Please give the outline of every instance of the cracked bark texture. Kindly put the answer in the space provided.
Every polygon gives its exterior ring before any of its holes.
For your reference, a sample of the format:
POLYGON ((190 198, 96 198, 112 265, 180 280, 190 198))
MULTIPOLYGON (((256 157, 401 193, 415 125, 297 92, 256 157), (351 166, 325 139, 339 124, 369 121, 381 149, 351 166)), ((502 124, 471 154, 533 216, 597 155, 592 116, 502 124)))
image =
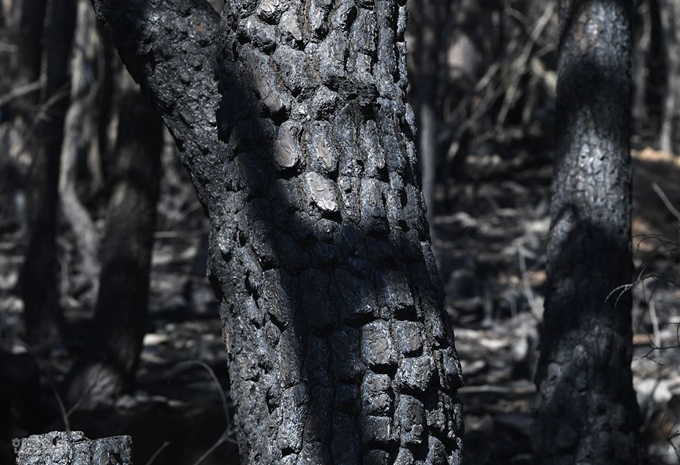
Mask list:
POLYGON ((621 0, 562 0, 559 5, 561 42, 558 68, 556 150, 551 211, 551 228, 547 255, 548 289, 541 343, 541 353, 536 379, 538 390, 534 436, 534 445, 537 463, 548 464, 593 463, 630 464, 638 463, 637 433, 639 421, 630 365, 632 349, 631 295, 620 288, 631 282, 633 270, 631 254, 631 173, 629 135, 630 117, 630 2, 621 0))
POLYGON ((40 463, 71 465, 132 465, 132 441, 130 436, 116 436, 93 440, 86 438, 83 432, 75 431, 73 432, 52 432, 40 435, 32 435, 22 440, 16 461, 16 465, 26 465, 40 463))
POLYGON ((126 65, 159 109, 176 140, 211 223, 208 272, 220 305, 224 338, 230 361, 231 391, 236 407, 236 424, 242 462, 255 464, 462 463, 462 407, 455 394, 463 381, 451 331, 443 306, 443 293, 431 250, 415 159, 413 111, 405 104, 405 5, 386 0, 228 1, 219 22, 207 3, 192 0, 153 2, 95 0, 96 10, 109 29, 126 65))

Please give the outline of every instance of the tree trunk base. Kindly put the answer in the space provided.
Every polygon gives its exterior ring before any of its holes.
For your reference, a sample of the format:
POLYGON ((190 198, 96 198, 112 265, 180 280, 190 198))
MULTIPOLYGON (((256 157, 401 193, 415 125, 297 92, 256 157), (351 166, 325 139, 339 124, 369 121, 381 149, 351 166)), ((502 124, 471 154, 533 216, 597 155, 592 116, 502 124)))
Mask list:
POLYGON ((22 440, 18 453, 16 464, 20 465, 57 463, 67 465, 132 465, 132 440, 130 436, 118 436, 95 440, 90 440, 85 437, 83 432, 52 432, 42 435, 34 435, 22 440))

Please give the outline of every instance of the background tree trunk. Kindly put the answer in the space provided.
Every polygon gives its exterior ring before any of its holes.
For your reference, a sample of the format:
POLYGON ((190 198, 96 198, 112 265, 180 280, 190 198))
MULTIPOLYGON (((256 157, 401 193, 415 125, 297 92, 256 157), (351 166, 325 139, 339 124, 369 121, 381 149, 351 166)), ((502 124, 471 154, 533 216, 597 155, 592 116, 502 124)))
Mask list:
MULTIPOLYGON (((22 0, 13 2, 14 16, 19 15, 19 21, 13 24, 15 42, 17 46, 17 53, 13 55, 15 63, 12 67, 15 71, 16 75, 14 82, 18 87, 26 86, 39 81, 41 74, 41 65, 43 53, 43 41, 47 0, 22 0)), ((18 99, 15 109, 26 120, 30 120, 35 114, 35 105, 38 100, 39 92, 32 92, 29 99, 18 99)))
POLYGON ((65 120, 59 183, 60 203, 66 221, 74 234, 78 253, 81 259, 81 272, 86 282, 86 296, 83 300, 92 305, 97 294, 100 267, 98 257, 99 233, 89 212, 78 196, 77 189, 77 167, 80 154, 90 149, 91 141, 86 135, 88 125, 87 120, 94 119, 93 107, 95 102, 97 88, 95 81, 97 39, 96 30, 96 18, 90 4, 85 0, 77 0, 77 23, 70 69, 71 73, 70 105, 65 120))
POLYGON ((447 3, 436 0, 420 0, 417 4, 421 11, 422 21, 419 29, 420 35, 417 45, 419 50, 417 68, 419 72, 417 83, 416 95, 418 118, 418 134, 417 141, 422 177, 422 184, 431 236, 434 242, 435 234, 433 226, 433 218, 435 207, 435 200, 434 196, 438 158, 437 146, 438 120, 437 101, 439 85, 440 57, 443 43, 442 38, 442 26, 445 19, 447 3))
POLYGON ((633 30, 634 36, 633 40, 632 67, 633 91, 631 111, 634 123, 640 121, 646 117, 648 111, 646 99, 647 95, 646 89, 647 85, 647 73, 649 72, 650 58, 649 48, 652 41, 652 6, 650 0, 639 0, 636 5, 637 9, 636 15, 634 15, 633 30))
POLYGON ((236 422, 243 463, 413 463, 461 463, 462 412, 455 392, 461 384, 460 369, 443 303, 443 294, 429 244, 413 144, 413 112, 404 104, 405 76, 404 47, 405 7, 386 0, 357 5, 352 1, 274 2, 227 2, 219 31, 214 11, 201 1, 167 2, 153 12, 160 21, 147 21, 146 2, 113 2, 94 1, 100 18, 105 21, 128 68, 161 111, 177 142, 211 223, 209 274, 220 304, 237 416, 236 422), (220 43, 220 109, 214 79, 215 42, 220 43))
POLYGON ((664 113, 661 129, 660 145, 661 150, 680 155, 680 113, 680 1, 674 0, 666 0, 661 3, 662 13, 660 17, 663 25, 666 50, 667 84, 667 94, 665 98, 664 113))
POLYGON ((27 341, 31 344, 47 347, 55 343, 59 338, 60 312, 57 286, 58 274, 56 239, 58 211, 58 183, 64 119, 68 104, 68 66, 75 23, 76 3, 71 0, 51 0, 46 23, 46 82, 40 119, 36 130, 37 142, 27 188, 27 210, 29 237, 22 273, 21 293, 24 304, 24 314, 27 341))
POLYGON ((85 409, 112 403, 121 394, 131 389, 145 332, 148 301, 152 248, 160 181, 160 158, 163 147, 162 120, 140 94, 138 86, 124 69, 120 69, 117 96, 119 116, 117 143, 115 153, 116 164, 101 250, 102 268, 99 293, 91 333, 80 357, 66 380, 67 400, 70 405, 79 404, 85 409))
MULTIPOLYGON (((0 124, 0 139, 2 143, 0 150, 0 191, 4 197, 6 205, 13 205, 16 217, 21 227, 25 227, 25 199, 21 179, 26 174, 18 167, 17 159, 21 152, 35 150, 35 145, 31 139, 34 133, 40 98, 41 82, 41 66, 43 54, 42 44, 47 0, 17 0, 8 5, 2 5, 2 23, 0 27, 0 39, 2 43, 0 53, 0 67, 3 71, 0 81, 0 123, 11 121, 11 124, 0 124)), ((10 216, 9 211, 5 213, 10 216)))
POLYGON ((622 288, 632 280, 630 196, 631 188, 630 143, 630 1, 564 0, 560 2, 561 47, 558 67, 556 156, 551 209, 551 228, 547 258, 548 286, 541 343, 541 353, 536 380, 538 391, 534 442, 537 464, 585 463, 638 464, 637 434, 639 415, 631 375, 632 329, 631 331, 631 294, 622 288))

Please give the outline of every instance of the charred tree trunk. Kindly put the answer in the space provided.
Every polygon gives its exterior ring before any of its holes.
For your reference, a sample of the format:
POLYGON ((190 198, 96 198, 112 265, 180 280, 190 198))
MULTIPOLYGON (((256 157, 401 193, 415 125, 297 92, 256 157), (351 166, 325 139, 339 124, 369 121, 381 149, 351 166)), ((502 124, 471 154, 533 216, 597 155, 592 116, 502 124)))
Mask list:
POLYGON ((67 400, 72 405, 77 403, 83 408, 91 408, 112 403, 121 394, 131 389, 142 346, 147 315, 151 259, 156 213, 160 184, 160 157, 163 147, 163 131, 161 119, 140 94, 139 88, 125 70, 121 70, 117 96, 119 116, 117 143, 115 153, 116 164, 101 250, 102 267, 99 292, 92 329, 81 356, 66 380, 67 400))
POLYGON ((633 269, 631 253, 631 176, 629 130, 630 124, 630 1, 564 0, 559 3, 561 41, 558 71, 556 139, 556 159, 551 210, 551 228, 547 258, 548 283, 540 359, 536 379, 538 391, 534 441, 537 464, 581 463, 638 464, 637 436, 638 410, 631 375, 632 332, 631 327, 631 296, 622 287, 631 282, 633 269))
POLYGON ((0 49, 0 67, 3 71, 0 77, 0 123, 11 122, 0 126, 0 192, 6 205, 13 204, 18 225, 23 229, 26 223, 22 179, 26 175, 18 168, 17 159, 22 151, 32 149, 31 140, 35 126, 41 86, 41 66, 43 54, 42 45, 47 0, 17 0, 8 5, 2 5, 2 25, 0 25, 0 49))
POLYGON ((667 78, 667 88, 664 107, 664 114, 661 129, 661 149, 676 155, 680 155, 680 103, 680 0, 665 0, 660 2, 662 10, 660 17, 663 25, 666 54, 667 78))
POLYGON ((68 66, 75 23, 75 3, 71 0, 52 0, 49 5, 45 35, 46 71, 47 75, 40 120, 36 129, 37 143, 27 187, 27 221, 29 229, 29 240, 22 272, 21 292, 24 303, 24 317, 27 341, 31 344, 46 347, 55 343, 59 338, 60 311, 57 284, 58 271, 56 242, 59 172, 64 120, 68 104, 68 66))
POLYGON ((209 276, 218 292, 226 340, 242 457, 249 463, 295 463, 299 460, 320 463, 408 463, 414 460, 448 463, 458 461, 459 405, 452 394, 459 385, 457 364, 442 308, 442 294, 429 244, 415 157, 413 115, 403 101, 406 82, 404 49, 405 8, 388 1, 357 7, 352 1, 312 2, 307 11, 302 3, 291 2, 286 11, 249 10, 229 1, 222 18, 223 47, 220 56, 220 87, 223 98, 218 115, 219 136, 228 146, 222 153, 227 189, 210 189, 222 198, 208 209, 212 220, 209 276), (269 38, 282 37, 278 45, 269 38))
POLYGON ((93 107, 95 103, 96 89, 95 81, 96 19, 89 3, 85 0, 75 0, 77 4, 77 23, 70 69, 71 73, 70 106, 66 116, 62 149, 59 185, 61 205, 64 217, 74 234, 80 261, 80 271, 87 290, 83 300, 91 307, 97 294, 98 281, 100 268, 97 253, 99 242, 99 234, 90 214, 79 198, 76 187, 79 155, 90 148, 91 141, 86 132, 88 124, 87 120, 94 119, 93 107))
MULTIPOLYGON (((16 74, 12 84, 19 88, 39 83, 41 72, 41 65, 43 53, 43 37, 47 0, 22 0, 13 5, 18 11, 19 19, 17 24, 7 25, 14 30, 14 42, 17 48, 14 56, 15 62, 12 67, 16 74)), ((35 106, 39 96, 39 86, 34 86, 35 90, 26 97, 15 100, 14 111, 24 119, 24 124, 35 115, 35 106)))
POLYGON ((633 22, 632 26, 634 35, 633 42, 634 46, 632 56, 632 76, 633 84, 632 109, 632 123, 635 128, 634 133, 641 134, 644 129, 642 122, 647 118, 648 113, 646 101, 647 93, 647 76, 649 72, 650 56, 649 48, 652 41, 652 8, 649 0, 639 0, 636 13, 633 17, 633 22))
POLYGON ((436 183, 438 121, 437 100, 439 81, 438 77, 440 66, 439 58, 441 49, 441 41, 440 36, 445 12, 442 6, 446 7, 446 3, 439 0, 419 0, 418 5, 421 10, 422 22, 420 26, 420 37, 418 41, 418 66, 419 74, 416 80, 416 94, 419 129, 417 141, 422 173, 422 186, 427 209, 427 217, 432 238, 436 239, 433 224, 433 215, 435 207, 434 195, 436 183))
POLYGON ((456 392, 461 383, 460 369, 443 303, 443 294, 430 247, 415 159, 413 114, 404 102, 405 76, 404 48, 405 8, 390 0, 286 2, 228 1, 219 26, 217 16, 207 3, 196 0, 161 4, 146 12, 147 2, 94 0, 100 18, 105 21, 129 69, 162 112, 166 123, 173 133, 211 223, 209 275, 220 304, 226 348, 229 352, 232 395, 237 409, 236 426, 243 462, 256 464, 317 463, 461 463, 462 417, 456 392), (218 75, 221 98, 213 78, 218 75))
POLYGON ((130 436, 119 436, 93 440, 87 439, 82 432, 52 432, 41 435, 32 435, 20 441, 20 447, 17 453, 16 465, 26 465, 38 463, 55 463, 70 464, 75 463, 83 465, 132 465, 132 440, 130 436))

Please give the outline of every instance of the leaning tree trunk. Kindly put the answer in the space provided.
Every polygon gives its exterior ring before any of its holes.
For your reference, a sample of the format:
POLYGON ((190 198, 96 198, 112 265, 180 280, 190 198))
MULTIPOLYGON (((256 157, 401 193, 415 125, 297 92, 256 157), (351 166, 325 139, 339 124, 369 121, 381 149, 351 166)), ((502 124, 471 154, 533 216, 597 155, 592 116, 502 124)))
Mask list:
POLYGON ((98 298, 90 336, 81 355, 66 380, 67 401, 71 405, 78 404, 85 409, 110 404, 121 394, 131 390, 145 332, 148 302, 151 261, 157 204, 160 186, 160 157, 163 147, 163 130, 160 116, 143 99, 136 84, 125 70, 121 69, 117 95, 119 118, 115 157, 115 169, 101 250, 102 267, 98 298))
POLYGON ((551 229, 547 256, 548 284, 540 360, 536 379, 538 392, 534 439, 537 464, 581 463, 638 464, 637 441, 638 411, 631 375, 631 297, 625 286, 632 280, 631 235, 631 173, 629 135, 630 115, 630 5, 629 1, 563 0, 560 4, 560 54, 558 68, 556 150, 551 211, 551 229))
POLYGON ((94 0, 99 16, 105 21, 128 68, 162 112, 166 123, 173 133, 211 223, 209 274, 220 304, 225 344, 229 354, 232 396, 236 406, 236 428, 244 464, 317 463, 461 463, 461 404, 455 396, 462 379, 430 244, 415 164, 413 114, 403 101, 406 82, 404 52, 405 8, 390 0, 355 3, 349 0, 327 1, 228 1, 220 23, 206 2, 195 0, 164 2, 147 11, 145 1, 94 0), (219 75, 219 95, 214 76, 219 75))

